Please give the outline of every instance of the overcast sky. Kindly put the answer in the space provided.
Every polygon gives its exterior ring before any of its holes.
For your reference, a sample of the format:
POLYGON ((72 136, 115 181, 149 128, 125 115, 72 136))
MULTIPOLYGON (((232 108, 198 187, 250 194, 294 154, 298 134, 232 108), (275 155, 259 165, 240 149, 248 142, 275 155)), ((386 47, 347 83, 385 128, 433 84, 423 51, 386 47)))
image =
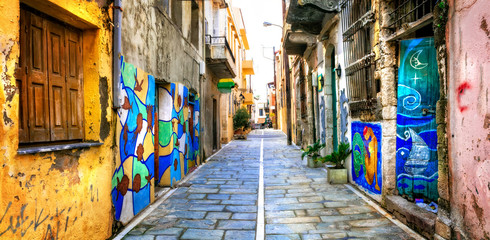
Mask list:
POLYGON ((276 46, 276 52, 279 48, 281 39, 282 29, 274 26, 266 27, 262 26, 264 21, 280 25, 282 25, 282 0, 230 0, 232 6, 241 8, 245 24, 247 35, 249 41, 250 49, 247 54, 247 59, 254 59, 254 67, 255 75, 252 76, 252 86, 254 90, 254 95, 261 95, 261 100, 266 101, 266 84, 269 82, 273 82, 273 51, 272 47, 276 46))

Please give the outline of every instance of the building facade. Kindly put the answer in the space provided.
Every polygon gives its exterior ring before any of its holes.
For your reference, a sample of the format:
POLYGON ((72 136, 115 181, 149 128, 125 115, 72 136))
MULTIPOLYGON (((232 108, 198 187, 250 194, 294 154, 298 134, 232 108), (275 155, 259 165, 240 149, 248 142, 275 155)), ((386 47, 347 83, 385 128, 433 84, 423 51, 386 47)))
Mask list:
POLYGON ((349 142, 353 152, 345 164, 349 174, 349 181, 381 204, 400 220, 429 239, 488 239, 490 226, 485 219, 489 202, 484 174, 490 169, 481 159, 486 159, 489 144, 486 120, 488 109, 484 93, 489 86, 485 79, 489 37, 486 33, 488 14, 482 10, 489 6, 487 2, 426 1, 422 4, 412 1, 352 0, 317 2, 319 1, 285 1, 288 9, 284 17, 283 50, 288 55, 275 59, 285 76, 276 77, 278 98, 292 99, 291 108, 279 103, 280 120, 283 131, 290 129, 292 142, 303 147, 315 141, 326 143, 323 154, 328 154, 335 150, 340 142, 349 142), (465 115, 471 112, 472 120, 463 120, 465 115), (471 30, 460 26, 476 26, 471 30), (461 129, 472 129, 463 133, 461 129))

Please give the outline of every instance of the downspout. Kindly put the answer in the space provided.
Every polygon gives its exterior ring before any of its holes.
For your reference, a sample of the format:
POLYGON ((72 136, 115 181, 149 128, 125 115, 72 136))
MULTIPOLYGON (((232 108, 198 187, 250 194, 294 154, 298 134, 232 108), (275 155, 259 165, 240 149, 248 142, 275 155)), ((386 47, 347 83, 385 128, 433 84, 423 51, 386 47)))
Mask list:
MULTIPOLYGON (((204 137, 203 133, 204 129, 204 125, 202 121, 202 114, 206 113, 204 107, 203 109, 204 103, 202 103, 206 100, 205 96, 203 94, 202 86, 202 82, 206 80, 205 73, 203 75, 200 75, 201 71, 201 67, 205 67, 204 68, 204 72, 205 72, 206 66, 205 64, 202 66, 201 62, 199 65, 199 111, 200 109, 199 116, 199 130, 198 128, 199 134, 199 155, 201 164, 203 164, 206 159, 204 159, 204 147, 202 143, 202 138, 204 137)), ((205 41, 205 30, 206 28, 204 20, 205 18, 205 3, 203 0, 202 5, 202 11, 201 9, 202 17, 201 37, 202 45, 201 43, 202 50, 201 48, 202 54, 202 61, 205 61, 206 57, 206 53, 205 48, 206 48, 205 41)), ((212 119, 211 117, 211 121, 212 123, 212 119)))
POLYGON ((121 31, 122 15, 121 0, 114 0, 113 11, 113 19, 114 23, 113 30, 113 108, 117 110, 121 107, 121 103, 120 99, 119 88, 121 72, 121 31))

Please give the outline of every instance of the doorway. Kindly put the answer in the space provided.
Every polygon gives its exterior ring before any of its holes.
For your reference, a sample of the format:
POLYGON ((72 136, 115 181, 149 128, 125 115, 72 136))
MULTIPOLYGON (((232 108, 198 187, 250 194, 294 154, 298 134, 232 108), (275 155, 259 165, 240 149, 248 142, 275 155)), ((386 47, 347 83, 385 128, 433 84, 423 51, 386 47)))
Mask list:
POLYGON ((213 99, 213 120, 212 125, 213 123, 213 133, 212 131, 213 137, 213 151, 218 149, 218 138, 217 115, 218 111, 217 106, 217 100, 215 99, 213 99))
POLYGON ((332 92, 332 123, 333 132, 332 137, 333 145, 333 149, 335 152, 338 148, 338 144, 337 125, 337 96, 336 85, 335 58, 335 48, 332 48, 331 52, 330 61, 331 86, 332 92))

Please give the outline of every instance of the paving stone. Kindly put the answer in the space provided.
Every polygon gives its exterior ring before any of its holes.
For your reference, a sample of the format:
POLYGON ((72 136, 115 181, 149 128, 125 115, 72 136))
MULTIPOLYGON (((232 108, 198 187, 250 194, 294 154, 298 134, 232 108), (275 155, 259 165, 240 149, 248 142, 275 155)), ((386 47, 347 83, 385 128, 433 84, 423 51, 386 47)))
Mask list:
POLYGON ((255 235, 256 232, 254 231, 228 230, 227 230, 225 234, 225 240, 247 240, 254 239, 255 235))
POLYGON ((338 239, 345 238, 347 237, 347 233, 343 232, 334 232, 332 233, 327 233, 321 234, 322 239, 338 239))
POLYGON ((214 220, 223 219, 229 219, 232 214, 233 213, 227 212, 210 212, 206 215, 206 219, 216 219, 214 220))
POLYGON ((181 239, 209 239, 213 240, 216 239, 220 239, 223 237, 224 233, 224 231, 222 230, 212 230, 194 229, 189 229, 182 235, 181 239))
POLYGON ((265 217, 268 218, 274 218, 281 217, 285 218, 290 217, 295 217, 295 213, 292 211, 265 211, 265 217))
POLYGON ((257 214, 255 213, 234 213, 231 219, 238 220, 255 220, 257 218, 257 214))
POLYGON ((344 215, 351 214, 368 213, 376 211, 371 207, 369 206, 349 206, 351 207, 343 208, 339 208, 336 210, 340 211, 338 212, 344 215))
POLYGON ((309 230, 311 230, 315 229, 315 225, 310 223, 306 224, 266 224, 266 234, 282 234, 299 233, 303 233, 309 230))
POLYGON ((257 194, 232 194, 231 196, 231 200, 257 200, 258 197, 257 194))
POLYGON ((207 195, 205 194, 188 194, 190 195, 186 198, 191 199, 202 199, 207 195))
POLYGON ((313 203, 323 201, 323 197, 319 196, 314 196, 312 197, 299 197, 297 198, 298 202, 305 203, 313 203))
POLYGON ((174 212, 171 212, 166 215, 167 218, 173 218, 190 219, 203 219, 206 214, 206 212, 196 211, 178 211, 174 212))
POLYGON ((221 203, 221 204, 226 205, 255 205, 256 203, 256 201, 248 200, 223 200, 221 203))
POLYGON ((389 220, 385 218, 376 218, 374 219, 358 220, 354 221, 350 221, 347 223, 354 227, 378 227, 387 225, 392 222, 389 220))
POLYGON ((220 220, 218 224, 217 229, 227 229, 246 230, 250 230, 255 229, 256 223, 255 221, 234 220, 220 220))
POLYGON ((228 205, 224 208, 228 211, 233 212, 257 212, 257 207, 255 206, 242 206, 228 205))
POLYGON ((297 234, 291 234, 289 235, 268 235, 266 236, 266 240, 300 240, 300 236, 297 234))
POLYGON ((205 205, 206 204, 219 204, 220 202, 220 200, 203 200, 198 199, 194 200, 191 200, 187 203, 197 205, 201 204, 205 205))
POLYGON ((230 195, 228 194, 208 194, 207 197, 207 199, 212 200, 226 200, 230 198, 230 195))
POLYGON ((321 209, 310 209, 306 210, 306 214, 309 216, 324 216, 339 215, 339 212, 335 209, 328 209, 325 208, 321 209))
POLYGON ((180 238, 177 236, 167 236, 163 235, 165 236, 157 236, 156 235, 155 240, 177 240, 180 238))
POLYGON ((320 216, 322 222, 329 222, 346 221, 359 220, 364 219, 368 219, 373 218, 373 215, 369 213, 364 213, 362 214, 343 215, 324 216, 320 216))
POLYGON ((155 236, 151 235, 138 236, 130 235, 129 235, 125 237, 124 236, 123 240, 154 240, 155 238, 155 236))
POLYGON ((324 208, 323 204, 317 203, 300 203, 298 204, 292 204, 272 205, 266 205, 265 208, 267 210, 290 210, 307 209, 324 208))
POLYGON ((323 237, 319 234, 303 234, 301 235, 302 239, 303 240, 321 240, 322 238, 323 237))
POLYGON ((194 205, 189 208, 189 209, 193 211, 223 211, 223 210, 225 207, 225 205, 194 205))
POLYGON ((192 193, 218 193, 219 191, 219 189, 217 188, 213 189, 205 188, 192 188, 187 192, 192 193))
POLYGON ((291 218, 271 218, 267 219, 267 223, 281 223, 285 224, 292 223, 318 223, 321 221, 319 217, 295 217, 291 218))
POLYGON ((161 226, 157 226, 152 228, 151 228, 144 234, 157 235, 169 235, 178 236, 182 233, 183 229, 181 228, 165 228, 161 226))
POLYGON ((213 229, 216 223, 216 220, 208 220, 210 219, 202 220, 186 220, 182 219, 177 222, 175 226, 178 227, 185 228, 189 228, 208 229, 213 229))

